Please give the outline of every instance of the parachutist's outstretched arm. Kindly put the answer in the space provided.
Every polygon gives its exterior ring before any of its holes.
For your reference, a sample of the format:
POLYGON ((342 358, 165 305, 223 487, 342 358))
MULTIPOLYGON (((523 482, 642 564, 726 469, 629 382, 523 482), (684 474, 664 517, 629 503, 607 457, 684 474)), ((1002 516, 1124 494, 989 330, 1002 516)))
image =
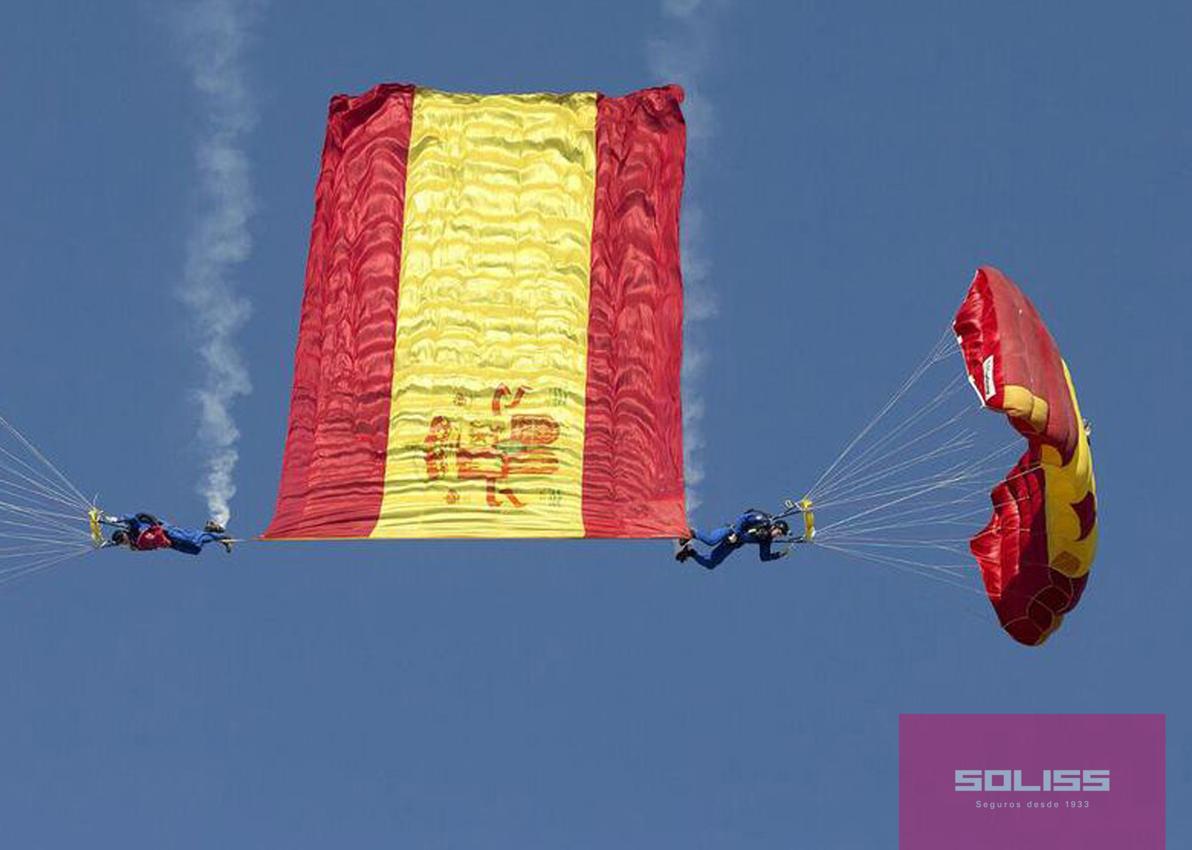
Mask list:
POLYGON ((787 546, 780 551, 775 552, 772 547, 772 540, 768 539, 761 541, 759 545, 759 559, 764 562, 776 560, 786 556, 790 553, 790 548, 789 541, 787 546))

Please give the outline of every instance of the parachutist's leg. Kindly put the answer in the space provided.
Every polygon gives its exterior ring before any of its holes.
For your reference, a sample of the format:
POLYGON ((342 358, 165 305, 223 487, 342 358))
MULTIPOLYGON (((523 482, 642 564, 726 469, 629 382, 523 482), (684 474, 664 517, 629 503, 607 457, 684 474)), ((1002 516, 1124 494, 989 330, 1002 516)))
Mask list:
POLYGON ((206 531, 206 530, 196 535, 195 540, 200 550, 209 543, 217 542, 230 554, 232 550, 232 543, 231 539, 226 533, 206 531))
POLYGON ((726 542, 722 542, 705 555, 693 550, 689 556, 702 566, 709 570, 716 569, 738 546, 726 542))
POLYGON ((219 535, 211 532, 188 529, 168 525, 164 525, 164 529, 173 549, 187 554, 198 555, 204 546, 212 542, 223 539, 227 535, 219 535))
POLYGON ((718 546, 726 540, 732 532, 732 527, 725 525, 717 528, 710 532, 705 533, 695 528, 691 529, 694 538, 708 546, 714 548, 718 546))

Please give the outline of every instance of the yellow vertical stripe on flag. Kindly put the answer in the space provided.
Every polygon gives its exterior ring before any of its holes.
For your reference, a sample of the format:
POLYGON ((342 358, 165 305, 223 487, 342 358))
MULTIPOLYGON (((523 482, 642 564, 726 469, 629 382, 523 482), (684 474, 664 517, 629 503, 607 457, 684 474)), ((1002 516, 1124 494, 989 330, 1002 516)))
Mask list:
POLYGON ((582 536, 581 506, 584 438, 590 256, 596 165, 596 94, 480 96, 417 90, 409 154, 385 491, 374 537, 437 536, 582 536))

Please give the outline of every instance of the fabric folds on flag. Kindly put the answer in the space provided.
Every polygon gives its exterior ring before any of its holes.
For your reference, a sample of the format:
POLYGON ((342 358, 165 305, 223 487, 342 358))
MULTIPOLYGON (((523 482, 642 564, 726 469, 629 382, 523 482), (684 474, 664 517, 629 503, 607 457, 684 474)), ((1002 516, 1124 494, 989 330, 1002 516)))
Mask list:
POLYGON ((275 515, 265 539, 445 537, 669 537, 686 532, 679 374, 682 342, 682 288, 678 245, 685 139, 679 87, 653 88, 612 99, 596 93, 505 95, 458 94, 394 84, 332 100, 318 182, 295 364, 288 435, 275 515))

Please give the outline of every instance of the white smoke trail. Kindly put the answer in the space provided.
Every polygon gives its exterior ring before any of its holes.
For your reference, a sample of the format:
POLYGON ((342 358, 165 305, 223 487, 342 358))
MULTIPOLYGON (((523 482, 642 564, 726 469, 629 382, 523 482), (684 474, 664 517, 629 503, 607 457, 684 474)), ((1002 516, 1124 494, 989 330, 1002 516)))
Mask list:
POLYGON ((256 120, 256 111, 245 76, 244 55, 258 4, 229 0, 203 0, 181 9, 174 22, 182 60, 188 68, 204 123, 195 150, 201 211, 188 240, 181 298, 190 309, 205 372, 195 394, 199 411, 198 439, 205 456, 205 473, 198 490, 206 499, 212 518, 225 525, 230 517, 229 503, 236 491, 234 479, 239 433, 231 412, 235 399, 252 391, 248 373, 234 337, 250 316, 251 303, 236 291, 235 270, 250 254, 251 242, 248 224, 255 208, 245 141, 256 120))
POLYGON ((722 3, 717 0, 662 0, 662 10, 669 23, 669 32, 663 37, 649 43, 651 71, 663 82, 676 82, 683 86, 686 95, 683 108, 688 134, 687 173, 689 180, 684 194, 681 248, 685 292, 684 351, 682 370, 684 445, 684 458, 688 510, 694 510, 701 502, 698 488, 704 477, 703 455, 704 441, 702 425, 704 406, 699 384, 708 357, 693 326, 716 316, 717 300, 710 281, 710 263, 703 249, 704 211, 698 200, 698 185, 693 187, 690 177, 700 173, 708 143, 714 133, 715 115, 700 85, 713 33, 714 13, 722 3))

